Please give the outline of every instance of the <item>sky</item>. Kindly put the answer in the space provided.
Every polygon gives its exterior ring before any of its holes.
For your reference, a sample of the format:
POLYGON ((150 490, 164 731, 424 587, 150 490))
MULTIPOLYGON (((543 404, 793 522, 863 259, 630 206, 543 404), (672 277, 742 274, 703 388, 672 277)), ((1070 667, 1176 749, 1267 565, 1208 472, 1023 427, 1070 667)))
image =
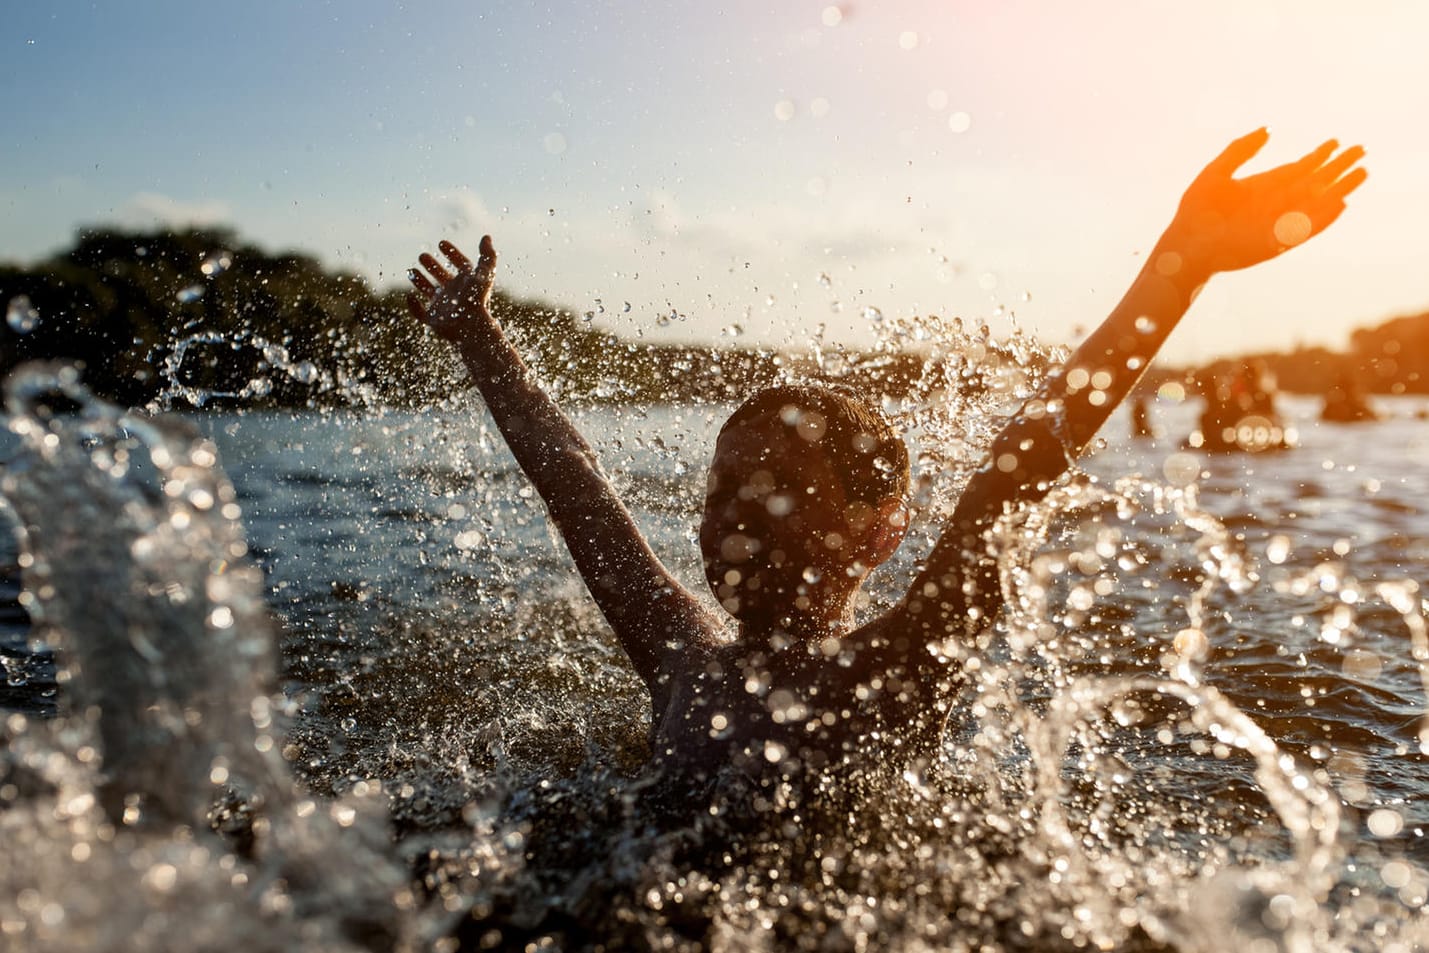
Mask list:
POLYGON ((954 314, 1006 334, 1015 325, 1050 343, 1072 343, 1113 308, 1196 172, 1233 138, 1265 124, 1272 140, 1247 171, 1290 160, 1328 138, 1365 145, 1370 176, 1333 228, 1273 262, 1212 280, 1166 348, 1176 363, 1308 344, 1343 349, 1351 329, 1429 310, 1422 223, 1429 222, 1429 102, 1429 4, 1308 0, 1040 0, 866 0, 862 2, 630 0, 380 3, 375 0, 99 3, 52 0, 7 9, 0 56, 0 260, 30 262, 65 247, 80 226, 226 225, 267 250, 299 249, 386 286, 399 283, 417 255, 445 237, 471 249, 489 231, 501 253, 500 286, 566 306, 625 336, 748 344, 871 343, 881 315, 954 314))

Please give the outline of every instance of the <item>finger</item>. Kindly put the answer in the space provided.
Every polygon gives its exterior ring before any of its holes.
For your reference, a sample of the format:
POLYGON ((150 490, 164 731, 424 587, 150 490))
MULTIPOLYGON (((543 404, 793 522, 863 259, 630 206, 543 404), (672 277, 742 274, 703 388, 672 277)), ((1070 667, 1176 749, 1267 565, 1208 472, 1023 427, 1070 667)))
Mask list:
POLYGON ((439 248, 459 271, 470 271, 474 269, 472 261, 456 246, 452 242, 444 240, 439 243, 439 248))
POLYGON ((426 276, 416 269, 409 269, 408 274, 408 278, 410 282, 424 298, 430 298, 437 292, 437 288, 426 276))
POLYGON ((1365 154, 1365 150, 1360 146, 1356 145, 1344 151, 1316 171, 1311 184, 1312 188, 1321 189, 1326 187, 1335 182, 1357 163, 1365 154))
POLYGON ((1320 168, 1338 147, 1338 140, 1330 139, 1325 142, 1288 166, 1298 175, 1308 174, 1320 168))
POLYGON ((1347 196, 1364 183, 1368 176, 1367 170, 1361 167, 1354 169, 1336 181, 1323 192, 1322 197, 1329 201, 1342 203, 1347 196))
POLYGON ((1269 139, 1269 130, 1262 127, 1233 141, 1213 160, 1203 170, 1201 177, 1211 176, 1225 178, 1231 177, 1237 169, 1258 152, 1269 139))
POLYGON ((1297 160, 1248 178, 1267 187, 1285 188, 1290 187, 1299 187, 1303 184, 1314 185, 1316 172, 1334 152, 1338 147, 1337 140, 1329 139, 1297 160))
POLYGON ((1346 207, 1345 198, 1368 178, 1367 171, 1358 167, 1336 182, 1316 199, 1307 211, 1313 223, 1313 233, 1318 233, 1336 220, 1346 207))
POLYGON ((454 278, 443 265, 439 263, 435 257, 428 253, 424 253, 419 256, 419 262, 436 280, 438 284, 445 285, 454 278))
POLYGON ((480 245, 480 255, 476 270, 478 281, 483 284, 489 284, 492 279, 497 261, 497 254, 490 236, 486 235, 482 239, 480 245))
POLYGON ((411 292, 406 297, 406 301, 409 312, 413 317, 425 324, 430 324, 430 319, 423 300, 416 292, 411 292))

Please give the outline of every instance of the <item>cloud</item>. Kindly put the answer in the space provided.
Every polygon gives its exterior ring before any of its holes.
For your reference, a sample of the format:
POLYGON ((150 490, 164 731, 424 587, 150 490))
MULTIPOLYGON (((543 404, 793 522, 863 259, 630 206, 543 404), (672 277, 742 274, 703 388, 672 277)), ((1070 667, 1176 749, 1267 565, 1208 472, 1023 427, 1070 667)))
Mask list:
POLYGON ((469 228, 489 229, 494 217, 480 196, 468 188, 462 187, 452 192, 438 196, 434 202, 436 213, 443 227, 453 232, 459 232, 469 228))
POLYGON ((232 210, 228 203, 220 201, 185 202, 158 193, 142 192, 136 194, 115 209, 115 215, 120 224, 132 227, 172 226, 177 227, 197 226, 202 227, 223 224, 232 218, 232 210))
POLYGON ((925 242, 905 236, 907 223, 899 220, 881 220, 870 210, 852 210, 829 206, 815 210, 786 203, 766 203, 688 213, 669 192, 655 191, 644 206, 633 210, 627 221, 632 235, 638 241, 681 245, 685 249, 723 260, 730 258, 806 256, 811 259, 845 258, 867 262, 915 254, 925 242))
POLYGON ((673 194, 661 188, 647 194, 646 200, 632 211, 629 222, 632 231, 638 238, 645 239, 673 240, 678 237, 686 226, 686 220, 673 194))

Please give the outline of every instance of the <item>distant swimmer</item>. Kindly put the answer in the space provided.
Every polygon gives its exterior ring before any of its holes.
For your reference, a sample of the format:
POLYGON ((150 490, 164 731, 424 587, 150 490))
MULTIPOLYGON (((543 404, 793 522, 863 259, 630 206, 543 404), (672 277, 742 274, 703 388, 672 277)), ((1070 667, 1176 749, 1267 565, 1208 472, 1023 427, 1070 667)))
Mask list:
POLYGON ((1131 436, 1135 439, 1147 439, 1155 437, 1155 431, 1151 421, 1147 401, 1143 395, 1137 394, 1132 397, 1129 407, 1129 415, 1131 436))
POLYGON ((1187 441, 1189 447, 1212 452, 1259 452, 1288 449, 1292 444, 1292 433, 1285 425, 1276 406, 1276 379, 1263 359, 1246 359, 1230 374, 1217 377, 1204 394, 1205 402, 1198 428, 1187 441))
POLYGON ((498 255, 488 235, 474 263, 449 241, 438 245, 446 261, 424 253, 411 276, 411 312, 457 348, 516 460, 538 490, 590 593, 651 693, 651 759, 669 772, 698 782, 729 766, 765 779, 871 761, 912 768, 938 760, 945 725, 959 688, 962 660, 1002 608, 996 559, 988 553, 987 533, 1010 508, 1044 497, 1137 382, 1202 285, 1214 275, 1264 262, 1316 235, 1340 216, 1347 196, 1365 180, 1361 148, 1327 142, 1296 161, 1240 179, 1233 174, 1269 140, 1263 128, 1231 143, 1188 187, 1176 213, 1119 305, 996 436, 930 555, 900 600, 876 618, 857 625, 854 609, 867 576, 896 551, 908 524, 909 452, 887 421, 864 399, 839 387, 793 383, 754 393, 726 421, 714 447, 699 533, 705 576, 723 615, 682 586, 649 547, 585 439, 534 378, 488 308, 498 255))
POLYGON ((1339 377, 1336 382, 1326 393, 1322 407, 1321 420, 1334 423, 1350 423, 1380 420, 1380 414, 1369 401, 1364 387, 1353 372, 1345 371, 1339 377))

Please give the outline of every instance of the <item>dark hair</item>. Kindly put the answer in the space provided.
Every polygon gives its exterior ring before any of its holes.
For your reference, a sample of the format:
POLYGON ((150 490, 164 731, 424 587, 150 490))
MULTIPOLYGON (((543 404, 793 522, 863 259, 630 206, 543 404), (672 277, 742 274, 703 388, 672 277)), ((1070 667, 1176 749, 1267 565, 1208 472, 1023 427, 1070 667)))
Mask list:
POLYGON ((776 385, 757 392, 736 409, 720 430, 721 436, 732 427, 750 424, 768 425, 778 423, 795 428, 812 421, 811 412, 822 418, 822 433, 816 440, 837 469, 850 499, 872 505, 893 497, 902 498, 908 492, 910 463, 906 445, 884 416, 853 391, 824 384, 805 383, 776 385))

